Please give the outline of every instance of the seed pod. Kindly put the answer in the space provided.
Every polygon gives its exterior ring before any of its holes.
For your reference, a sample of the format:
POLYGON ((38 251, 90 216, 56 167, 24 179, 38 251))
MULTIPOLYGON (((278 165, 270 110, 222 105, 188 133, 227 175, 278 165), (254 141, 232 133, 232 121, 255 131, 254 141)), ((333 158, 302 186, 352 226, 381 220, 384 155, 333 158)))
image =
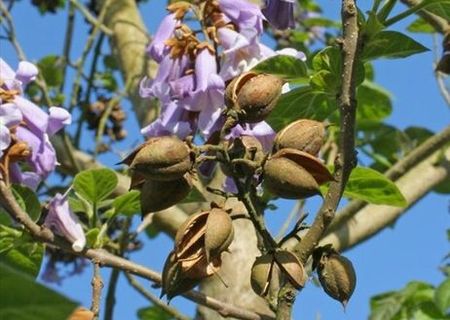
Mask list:
POLYGON ((176 204, 185 198, 189 194, 192 187, 192 181, 190 175, 186 174, 184 177, 171 181, 163 181, 145 180, 142 186, 140 199, 141 201, 141 208, 142 216, 148 215, 148 213, 160 211, 168 208, 176 204))
POLYGON ((133 172, 138 173, 148 179, 160 181, 165 181, 174 180, 180 178, 193 167, 193 163, 190 150, 186 143, 175 136, 163 136, 151 138, 138 148, 122 161, 122 163, 128 164, 133 172))
MULTIPOLYGON (((244 177, 253 175, 257 167, 263 160, 265 155, 263 149, 262 145, 256 137, 250 136, 241 136, 241 137, 234 139, 229 148, 228 147, 228 152, 230 157, 233 162, 235 174, 236 174, 240 177, 244 177)), ((223 170, 226 175, 231 176, 231 172, 229 172, 225 166, 221 166, 223 170)))
POLYGON ((226 93, 226 102, 227 106, 239 112, 239 120, 248 123, 254 123, 259 122, 265 119, 275 106, 281 94, 281 90, 283 83, 281 79, 275 76, 267 74, 258 74, 251 72, 242 75, 234 79, 227 88, 226 93))
POLYGON ((325 136, 325 128, 322 122, 306 119, 302 119, 291 123, 278 133, 274 141, 274 152, 284 148, 292 148, 297 150, 306 152, 312 155, 316 156, 320 150, 324 142, 325 136))
POLYGON ((177 231, 175 238, 175 250, 177 259, 184 260, 189 260, 195 258, 199 253, 204 254, 204 240, 206 231, 206 227, 209 211, 205 211, 192 215, 181 225, 177 231))
POLYGON ((264 296, 268 294, 271 279, 274 266, 274 258, 272 254, 268 254, 257 257, 252 267, 251 272, 251 284, 252 288, 257 295, 264 296))
POLYGON ((183 293, 195 287, 200 281, 197 279, 186 278, 183 274, 180 263, 176 258, 175 252, 171 252, 166 260, 163 270, 162 275, 162 287, 161 298, 166 294, 169 301, 175 296, 183 293))
POLYGON ((214 257, 219 255, 228 248, 232 241, 234 237, 234 231, 232 221, 228 213, 222 209, 216 208, 211 208, 206 224, 205 239, 205 251, 207 260, 209 263, 210 257, 214 257))
POLYGON ((335 252, 323 254, 318 265, 318 270, 319 280, 324 290, 330 297, 341 302, 345 309, 345 307, 354 291, 356 284, 356 274, 351 261, 335 252))
POLYGON ((292 285, 298 290, 304 287, 307 277, 302 264, 298 258, 291 252, 283 250, 284 251, 277 251, 274 256, 276 261, 280 268, 287 276, 292 285))

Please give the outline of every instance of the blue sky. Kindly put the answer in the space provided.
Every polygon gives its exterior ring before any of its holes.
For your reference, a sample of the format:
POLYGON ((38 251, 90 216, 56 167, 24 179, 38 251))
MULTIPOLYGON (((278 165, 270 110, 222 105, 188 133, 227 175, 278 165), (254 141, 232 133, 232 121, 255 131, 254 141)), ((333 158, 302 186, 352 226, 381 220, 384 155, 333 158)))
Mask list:
MULTIPOLYGON (((402 287, 411 280, 422 280, 437 284, 443 279, 437 268, 449 248, 445 231, 449 226, 450 197, 431 194, 416 205, 391 228, 385 230, 369 241, 345 253, 355 266, 358 278, 357 288, 344 314, 340 304, 326 296, 320 288, 316 287, 310 282, 298 297, 294 310, 296 319, 366 319, 369 311, 369 297, 375 294, 402 287)), ((431 51, 402 60, 380 60, 375 63, 375 80, 393 93, 394 110, 387 122, 400 128, 411 126, 422 126, 437 132, 450 124, 450 109, 443 100, 438 91, 432 67, 435 52, 431 51)), ((12 13, 17 26, 18 38, 30 61, 36 61, 48 54, 59 54, 62 49, 66 14, 40 16, 25 0, 16 4, 12 13)), ((163 234, 150 242, 146 240, 145 235, 140 236, 146 242, 143 250, 132 255, 132 259, 157 270, 161 270, 164 260, 172 245, 171 240, 163 234)), ((128 287, 125 279, 121 276, 117 293, 116 319, 135 319, 135 309, 149 305, 143 298, 128 287)), ((91 291, 90 282, 91 270, 88 267, 82 276, 75 276, 64 281, 63 286, 52 286, 57 290, 86 306, 90 305, 91 291)), ((151 0, 143 7, 143 16, 150 31, 155 31, 164 11, 163 7, 164 1, 151 0)), ((271 230, 276 233, 293 204, 293 201, 280 201, 278 212, 268 212, 267 218, 271 230)), ((0 55, 14 68, 17 63, 17 58, 11 47, 2 39, 0 43, 0 55)), ((73 41, 74 53, 73 58, 79 56, 84 45, 84 37, 85 27, 78 27, 73 41)), ((325 16, 338 18, 340 9, 337 1, 321 0, 325 16)), ((172 303, 188 314, 193 315, 194 305, 182 298, 175 298, 172 303)), ((427 34, 413 37, 429 48, 433 48, 432 38, 427 34)), ((131 119, 126 128, 137 138, 136 123, 131 119)), ((127 144, 120 144, 115 148, 124 153, 134 141, 128 140, 127 144)), ((108 164, 117 163, 117 157, 101 158, 108 164)), ((308 211, 313 212, 318 203, 313 201, 308 207, 308 211)), ((394 29, 402 30, 408 24, 401 22, 394 29)), ((106 281, 111 270, 104 269, 102 273, 106 281)), ((87 133, 82 140, 88 144, 91 138, 87 133)), ((82 19, 78 14, 77 19, 78 26, 82 25, 82 19)), ((403 5, 398 5, 396 11, 404 9, 403 5)), ((150 289, 150 282, 142 282, 150 289)))

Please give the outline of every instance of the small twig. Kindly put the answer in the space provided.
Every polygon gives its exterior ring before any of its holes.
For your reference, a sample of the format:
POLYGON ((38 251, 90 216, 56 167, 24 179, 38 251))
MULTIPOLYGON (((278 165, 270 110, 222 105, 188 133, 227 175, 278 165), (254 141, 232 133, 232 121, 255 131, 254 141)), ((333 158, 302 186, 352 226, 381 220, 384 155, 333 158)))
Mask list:
POLYGON ((97 320, 99 315, 100 308, 101 292, 103 287, 103 283, 100 272, 100 263, 94 260, 92 263, 93 267, 93 276, 91 281, 92 289, 92 301, 90 310, 91 310, 94 315, 94 316, 93 320, 97 320))
POLYGON ((99 19, 95 18, 83 4, 76 0, 70 0, 70 3, 74 5, 84 16, 89 23, 100 30, 105 34, 109 36, 113 35, 113 31, 104 25, 102 19, 99 19))
POLYGON ((278 243, 283 238, 291 223, 297 216, 299 216, 303 209, 304 201, 305 200, 298 200, 290 212, 288 216, 284 222, 277 235, 275 238, 278 243))
POLYGON ((65 34, 63 51, 62 60, 62 81, 59 90, 64 93, 64 91, 66 76, 67 67, 69 63, 72 44, 72 40, 74 31, 75 21, 75 8, 73 3, 69 3, 68 8, 68 12, 67 25, 65 34))
POLYGON ((147 290, 137 281, 137 279, 129 273, 123 273, 131 286, 135 289, 143 296, 155 305, 159 307, 169 314, 174 318, 178 320, 189 320, 190 317, 184 315, 174 308, 164 302, 147 290))
MULTIPOLYGON (((416 13, 425 20, 431 25, 440 33, 445 34, 450 31, 450 26, 449 22, 445 19, 441 17, 429 12, 425 10, 421 10, 416 13)), ((411 8, 416 6, 422 3, 418 0, 401 0, 401 2, 411 8)))

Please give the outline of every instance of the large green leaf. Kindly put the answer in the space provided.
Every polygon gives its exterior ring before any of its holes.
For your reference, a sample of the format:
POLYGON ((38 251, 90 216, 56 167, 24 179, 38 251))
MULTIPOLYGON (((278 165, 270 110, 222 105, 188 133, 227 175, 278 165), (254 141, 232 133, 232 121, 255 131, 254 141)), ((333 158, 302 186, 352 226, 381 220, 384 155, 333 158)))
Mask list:
POLYGON ((403 58, 415 54, 428 51, 428 49, 411 38, 399 32, 393 31, 381 31, 368 40, 365 44, 363 51, 363 58, 366 60, 371 60, 379 58, 403 58))
POLYGON ((174 317, 163 309, 160 307, 155 305, 153 306, 139 309, 137 313, 138 315, 139 320, 170 320, 174 319, 174 317))
POLYGON ((117 213, 120 213, 128 216, 132 216, 133 215, 141 212, 140 199, 140 192, 136 190, 133 190, 116 198, 112 203, 112 205, 117 213))
POLYGON ((55 55, 48 55, 40 60, 37 65, 41 73, 44 78, 47 85, 51 87, 58 87, 62 83, 63 79, 63 71, 60 57, 55 55))
POLYGON ((73 187, 77 194, 92 203, 97 203, 110 195, 116 187, 118 183, 118 179, 116 174, 113 170, 107 169, 92 169, 90 170, 84 171, 76 175, 73 182, 73 187))
POLYGON ((41 265, 44 253, 44 244, 37 242, 25 232, 1 225, 0 226, 0 262, 10 266, 15 269, 22 271, 34 277, 38 275, 41 265))
POLYGON ((358 103, 357 114, 357 122, 359 127, 364 126, 364 123, 368 121, 372 122, 374 121, 378 122, 381 121, 391 114, 392 110, 392 106, 390 94, 385 90, 379 86, 374 83, 369 81, 365 81, 362 85, 357 88, 357 99, 358 103))
POLYGON ((344 196, 350 198, 363 200, 373 204, 381 204, 402 207, 406 206, 407 203, 404 197, 396 185, 382 174, 372 169, 363 167, 356 167, 352 172, 344 192, 344 196))
POLYGON ((284 79, 290 82, 296 81, 303 80, 307 77, 307 68, 305 63, 299 59, 291 56, 285 55, 276 55, 261 62, 256 65, 253 70, 266 73, 272 74, 284 79))
POLYGON ((36 193, 29 188, 25 186, 19 185, 13 185, 12 191, 18 203, 24 211, 26 211, 33 220, 37 221, 41 213, 41 206, 38 198, 37 197, 36 193))
POLYGON ((334 98, 333 100, 324 92, 315 90, 308 86, 296 88, 287 93, 282 95, 275 108, 266 120, 276 132, 293 121, 299 119, 304 118, 313 119, 321 121, 328 117, 333 112, 337 110, 334 98))
POLYGON ((450 312, 450 278, 447 278, 446 280, 437 287, 435 291, 434 300, 435 304, 443 314, 449 314, 450 312))
POLYGON ((47 288, 40 284, 36 283, 32 277, 0 262, 0 319, 28 320, 32 319, 35 320, 66 319, 72 312, 76 308, 77 304, 63 296, 47 288))

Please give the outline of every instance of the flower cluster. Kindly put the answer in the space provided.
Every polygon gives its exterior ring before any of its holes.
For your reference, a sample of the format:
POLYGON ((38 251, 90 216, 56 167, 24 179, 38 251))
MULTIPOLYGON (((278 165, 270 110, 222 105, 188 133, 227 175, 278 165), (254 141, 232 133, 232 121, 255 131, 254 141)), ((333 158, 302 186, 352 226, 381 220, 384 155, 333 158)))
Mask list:
MULTIPOLYGON (((141 130, 146 137, 175 134, 182 139, 200 133, 206 140, 222 127, 225 121, 224 111, 225 107, 224 101, 225 87, 228 81, 253 67, 261 61, 277 54, 293 55, 305 60, 305 55, 291 48, 276 52, 261 43, 264 17, 259 7, 244 0, 220 0, 216 1, 206 0, 198 7, 185 2, 178 2, 168 7, 169 14, 164 18, 147 51, 150 57, 160 64, 154 79, 145 78, 141 83, 140 93, 143 98, 157 98, 161 103, 161 113, 158 119, 141 130), (199 16, 201 31, 195 31, 183 20, 194 12, 199 16)), ((236 125, 232 130, 229 139, 244 135, 251 135, 260 139, 264 146, 270 146, 275 133, 266 122, 236 125)), ((268 7, 266 11, 273 10, 268 7)))
POLYGON ((5 178, 17 183, 21 183, 34 188, 54 170, 57 163, 55 151, 49 138, 66 125, 71 124, 71 115, 64 109, 57 107, 50 107, 48 114, 23 96, 24 87, 36 78, 38 71, 35 65, 25 61, 20 62, 16 72, 0 57, 0 174, 5 178), (18 163, 23 161, 26 165, 22 165, 18 163))

